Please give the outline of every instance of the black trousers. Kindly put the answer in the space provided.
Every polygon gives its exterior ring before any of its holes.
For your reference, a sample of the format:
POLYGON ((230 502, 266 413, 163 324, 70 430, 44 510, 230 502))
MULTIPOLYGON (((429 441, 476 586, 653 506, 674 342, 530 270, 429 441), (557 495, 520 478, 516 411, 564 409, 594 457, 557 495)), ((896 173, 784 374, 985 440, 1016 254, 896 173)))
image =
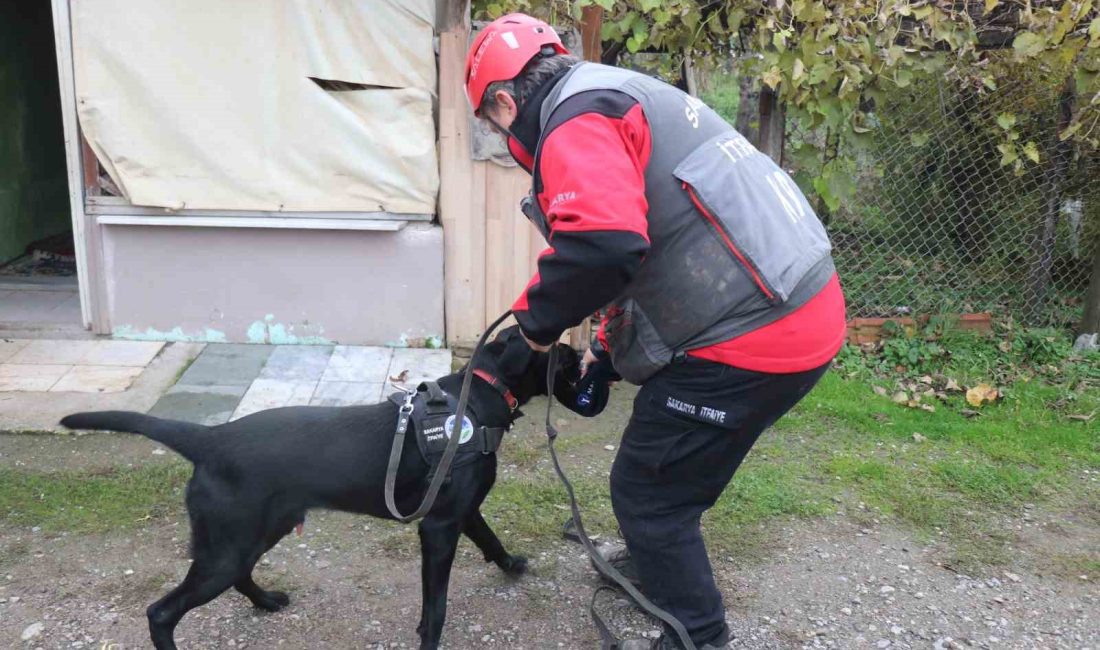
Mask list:
POLYGON ((782 416, 813 388, 830 364, 797 374, 772 374, 747 371, 712 362, 690 358, 666 368, 642 385, 611 471, 611 495, 613 508, 647 597, 682 621, 698 647, 708 643, 722 646, 728 639, 723 602, 715 582, 700 529, 700 516, 713 505, 760 434, 782 416))

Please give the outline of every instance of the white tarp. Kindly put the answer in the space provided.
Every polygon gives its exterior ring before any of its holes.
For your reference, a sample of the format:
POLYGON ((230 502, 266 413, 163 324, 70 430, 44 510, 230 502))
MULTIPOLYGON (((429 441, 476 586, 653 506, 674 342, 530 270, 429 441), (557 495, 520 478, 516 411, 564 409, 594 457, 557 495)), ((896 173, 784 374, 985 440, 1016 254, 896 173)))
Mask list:
POLYGON ((132 204, 172 208, 307 211, 386 211, 398 213, 435 213, 438 176, 432 104, 436 86, 436 67, 433 47, 435 0, 78 0, 71 2, 77 99, 80 126, 103 166, 132 204), (368 86, 357 90, 325 90, 310 78, 368 86))

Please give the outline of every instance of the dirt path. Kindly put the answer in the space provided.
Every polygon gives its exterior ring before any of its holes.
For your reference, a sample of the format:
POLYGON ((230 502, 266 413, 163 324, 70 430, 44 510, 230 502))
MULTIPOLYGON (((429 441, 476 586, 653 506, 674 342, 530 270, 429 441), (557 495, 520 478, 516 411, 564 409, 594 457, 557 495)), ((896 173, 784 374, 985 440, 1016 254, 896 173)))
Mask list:
MULTIPOLYGON (((937 546, 917 544, 895 528, 867 529, 839 518, 772 529, 776 542, 770 559, 746 564, 731 557, 714 558, 739 648, 837 647, 914 648, 1089 648, 1100 643, 1096 617, 1100 607, 1094 581, 1031 574, 1025 565, 986 579, 969 578, 936 565, 937 546)), ((415 530, 342 514, 322 513, 308 519, 305 535, 289 537, 269 553, 256 575, 260 584, 289 591, 293 605, 277 614, 259 613, 233 592, 190 614, 177 630, 181 648, 290 648, 415 647, 419 602, 419 563, 415 530)), ((144 608, 186 573, 186 521, 173 517, 136 531, 84 536, 63 535, 50 538, 26 529, 0 531, 0 647, 98 648, 110 640, 116 649, 147 647, 144 608), (38 622, 42 630, 25 643, 19 638, 38 622)), ((513 582, 482 561, 470 543, 463 542, 452 581, 445 645, 450 648, 596 648, 596 639, 587 618, 587 602, 596 583, 579 546, 559 541, 531 554, 532 573, 513 582)), ((642 634, 656 629, 619 602, 603 602, 617 624, 642 634)))
MULTIPOLYGON (((1003 530, 1014 539, 1010 562, 973 578, 941 564, 953 555, 947 542, 921 539, 903 529, 876 521, 876 513, 858 511, 812 520, 772 520, 753 538, 765 541, 741 552, 728 549, 712 557, 739 648, 1100 648, 1100 597, 1094 572, 1100 552, 1100 522, 1094 509, 1080 513, 1033 510, 1019 520, 1005 520, 1003 530), (1050 559, 1061 555, 1094 559, 1083 567, 1058 570, 1050 559)), ((289 536, 267 555, 257 571, 257 583, 289 592, 292 605, 277 614, 262 614, 236 593, 226 594, 185 618, 176 635, 181 648, 411 648, 419 645, 415 631, 420 607, 419 551, 415 528, 337 513, 313 513, 302 537, 289 536)), ((181 502, 139 527, 86 535, 45 533, 30 526, 0 523, 0 648, 148 648, 145 608, 186 574, 188 529, 181 502)), ((444 644, 446 648, 598 648, 587 611, 596 580, 580 547, 545 532, 514 531, 499 523, 496 530, 510 550, 528 555, 532 572, 518 581, 508 580, 464 539, 453 574, 444 644)), ((0 469, 36 472, 74 470, 95 472, 172 461, 155 443, 134 436, 101 434, 85 436, 0 435, 0 469)), ((563 454, 572 474, 598 482, 614 453, 605 448, 622 413, 579 426, 574 417, 563 417, 563 454)), ((502 479, 514 493, 525 479, 550 477, 537 427, 537 403, 513 433, 501 461, 502 479)), ((655 632, 656 627, 623 602, 609 598, 600 604, 621 632, 633 637, 655 632)), ((560 509, 548 521, 566 517, 560 509)))

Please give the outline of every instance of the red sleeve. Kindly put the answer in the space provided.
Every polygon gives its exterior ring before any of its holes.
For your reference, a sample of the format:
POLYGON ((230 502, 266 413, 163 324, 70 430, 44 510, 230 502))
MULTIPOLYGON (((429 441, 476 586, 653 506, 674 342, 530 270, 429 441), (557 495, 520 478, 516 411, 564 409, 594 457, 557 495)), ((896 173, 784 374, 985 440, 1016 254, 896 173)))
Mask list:
POLYGON ((561 123, 544 138, 539 160, 542 188, 538 198, 549 223, 551 248, 540 257, 536 276, 512 309, 525 334, 535 342, 547 344, 558 339, 562 333, 616 298, 629 283, 648 250, 645 187, 644 174, 650 151, 650 132, 639 105, 633 102, 620 116, 595 111, 583 112, 561 123))

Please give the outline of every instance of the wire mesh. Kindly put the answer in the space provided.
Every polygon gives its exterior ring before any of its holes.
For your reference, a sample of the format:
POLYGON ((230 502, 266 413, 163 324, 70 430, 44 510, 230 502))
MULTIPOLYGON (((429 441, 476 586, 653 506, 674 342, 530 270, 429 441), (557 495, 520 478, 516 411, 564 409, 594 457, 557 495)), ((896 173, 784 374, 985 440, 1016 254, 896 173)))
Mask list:
POLYGON ((858 154, 854 168, 857 187, 856 196, 827 218, 837 265, 848 301, 849 317, 878 317, 988 312, 1038 326, 1072 327, 1080 318, 1094 251, 1100 238, 1100 156, 1058 139, 1059 111, 1064 101, 1061 81, 1022 75, 1015 81, 1003 81, 995 92, 937 79, 927 79, 876 109, 880 124, 869 148, 858 154), (999 148, 1010 130, 1018 134, 1017 146, 1033 146, 1039 162, 1020 154, 1021 165, 1003 164, 999 148), (997 122, 1007 114, 1016 119, 1009 130, 997 122))

